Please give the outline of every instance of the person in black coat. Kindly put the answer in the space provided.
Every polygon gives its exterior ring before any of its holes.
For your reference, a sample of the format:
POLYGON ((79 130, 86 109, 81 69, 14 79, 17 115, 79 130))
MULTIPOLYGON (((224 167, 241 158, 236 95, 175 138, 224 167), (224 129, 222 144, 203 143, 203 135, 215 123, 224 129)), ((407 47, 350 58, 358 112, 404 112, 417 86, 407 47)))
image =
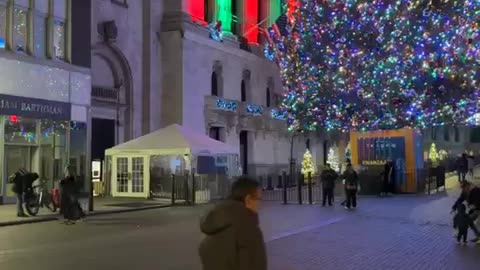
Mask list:
POLYGON ((357 206, 357 193, 359 184, 358 183, 358 174, 353 168, 351 164, 348 164, 346 170, 343 174, 342 177, 345 181, 345 185, 346 195, 347 198, 345 208, 347 209, 351 209, 351 207, 356 208, 357 206))
POLYGON ((29 172, 25 169, 23 168, 19 168, 14 174, 9 177, 9 183, 13 183, 12 190, 15 194, 16 195, 17 217, 29 217, 25 214, 23 206, 24 200, 24 196, 27 186, 27 180, 26 176, 27 176, 29 172))
POLYGON ((322 206, 323 206, 327 205, 326 204, 327 199, 328 201, 329 206, 332 206, 333 194, 335 186, 335 181, 338 177, 338 175, 330 166, 330 164, 326 163, 324 169, 321 174, 322 187, 323 195, 323 199, 322 206))
POLYGON ((65 170, 65 175, 64 179, 62 179, 60 183, 61 187, 61 207, 64 218, 66 224, 74 224, 77 220, 85 217, 85 215, 79 204, 77 196, 77 188, 75 178, 68 167, 65 170))
POLYGON ((462 192, 460 196, 456 201, 452 207, 452 212, 457 211, 463 204, 466 201, 470 209, 468 214, 472 222, 469 227, 475 232, 476 238, 472 240, 473 242, 480 243, 480 233, 478 229, 475 224, 475 220, 480 219, 480 188, 475 186, 468 182, 462 182, 462 192))
POLYGON ((468 160, 466 155, 465 153, 460 156, 457 159, 455 163, 457 173, 459 182, 462 182, 466 180, 466 175, 468 171, 468 160))
POLYGON ((454 218, 454 227, 457 231, 457 242, 460 243, 462 239, 464 244, 466 244, 468 235, 468 228, 475 225, 472 224, 473 222, 470 217, 466 212, 466 207, 464 204, 460 204, 457 208, 457 212, 454 218))
POLYGON ((202 241, 199 248, 199 253, 203 270, 267 270, 267 258, 265 245, 262 232, 259 226, 258 208, 261 197, 261 190, 259 184, 254 180, 246 177, 242 177, 233 183, 230 199, 219 204, 210 211, 207 214, 201 221, 200 229, 206 236, 202 241))

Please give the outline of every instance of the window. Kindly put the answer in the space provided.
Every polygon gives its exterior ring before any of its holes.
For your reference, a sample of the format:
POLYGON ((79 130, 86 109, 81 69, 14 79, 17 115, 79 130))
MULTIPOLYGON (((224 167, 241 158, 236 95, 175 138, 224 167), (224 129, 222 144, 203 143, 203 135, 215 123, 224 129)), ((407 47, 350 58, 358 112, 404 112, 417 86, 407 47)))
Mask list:
POLYGON ((13 47, 16 51, 21 52, 26 52, 28 29, 27 11, 23 9, 19 8, 15 7, 17 8, 14 8, 14 16, 13 39, 13 47))
POLYGON ((231 3, 231 17, 232 15, 231 30, 232 34, 236 35, 239 33, 239 29, 238 28, 239 24, 238 9, 237 0, 232 0, 231 3))
POLYGON ((219 141, 223 141, 222 134, 222 128, 220 127, 211 127, 209 131, 209 137, 215 140, 219 141))
POLYGON ((34 36, 34 52, 35 56, 40 57, 45 57, 46 55, 46 30, 47 22, 45 17, 40 15, 35 15, 34 22, 34 29, 35 27, 34 36))
POLYGON ((54 57, 58 59, 65 59, 65 24, 64 22, 59 20, 55 20, 54 22, 53 41, 54 57))
POLYGON ((211 77, 211 95, 214 96, 218 96, 218 84, 217 75, 215 71, 213 71, 211 77))
POLYGON ((271 100, 270 89, 271 88, 267 87, 266 92, 266 106, 269 107, 271 106, 271 100))
POLYGON ((454 129, 454 138, 455 142, 459 142, 460 140, 460 134, 459 129, 460 128, 456 127, 454 129))
POLYGON ((204 0, 204 21, 208 23, 212 23, 214 19, 213 13, 214 7, 214 0, 204 0))
POLYGON ((450 129, 448 127, 444 127, 443 129, 444 133, 444 141, 450 141, 450 129))
POLYGON ((243 79, 241 82, 241 100, 242 102, 246 102, 247 97, 246 96, 246 89, 245 82, 243 79))
POLYGON ((0 5, 0 48, 4 49, 6 44, 5 45, 6 33, 6 28, 7 16, 6 7, 2 5, 0 5))
POLYGON ((309 150, 310 150, 311 145, 310 144, 310 139, 307 139, 306 142, 306 149, 309 150))
POLYGON ((434 126, 432 129, 431 127, 431 139, 433 140, 437 140, 437 130, 434 126))

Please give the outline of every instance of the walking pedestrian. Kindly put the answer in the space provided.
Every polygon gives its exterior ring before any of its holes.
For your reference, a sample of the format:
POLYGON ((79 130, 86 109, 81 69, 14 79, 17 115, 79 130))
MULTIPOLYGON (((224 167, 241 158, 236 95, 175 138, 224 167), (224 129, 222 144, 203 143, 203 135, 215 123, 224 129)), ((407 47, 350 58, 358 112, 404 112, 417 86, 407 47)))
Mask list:
POLYGON ((64 218, 67 225, 75 224, 77 220, 86 217, 78 202, 75 178, 68 165, 65 169, 65 177, 61 181, 61 186, 62 190, 61 195, 61 207, 64 218))
POLYGON ((457 208, 457 212, 455 216, 454 217, 454 228, 456 231, 457 239, 457 243, 461 244, 462 239, 464 246, 467 242, 468 232, 468 227, 473 226, 472 223, 473 223, 470 217, 466 212, 466 207, 462 202, 457 208))
POLYGON ((465 181, 467 170, 468 172, 468 161, 465 153, 464 153, 458 157, 456 161, 456 168, 458 177, 458 181, 461 182, 465 181))
POLYGON ((261 193, 258 182, 247 177, 241 177, 233 183, 229 200, 218 205, 214 209, 209 212, 201 222, 200 229, 206 236, 199 246, 199 254, 202 262, 203 270, 232 270, 236 269, 255 270, 267 270, 267 265, 266 250, 262 232, 259 227, 258 210, 261 193))
POLYGON ((474 157, 470 155, 468 155, 467 160, 468 168, 468 172, 472 180, 474 179, 474 157))
POLYGON ((346 197, 347 197, 345 208, 347 209, 351 209, 351 207, 356 208, 357 206, 357 202, 358 180, 358 174, 353 168, 351 164, 348 164, 346 170, 342 176, 345 182, 346 197))
POLYGON ((14 174, 9 177, 9 183, 13 184, 12 188, 12 192, 15 193, 16 199, 17 217, 29 217, 25 214, 23 206, 24 200, 24 195, 27 187, 26 178, 29 172, 25 169, 23 168, 19 168, 14 174))
POLYGON ((332 207, 333 196, 335 185, 335 181, 338 177, 338 175, 330 166, 330 164, 326 163, 324 169, 321 174, 322 187, 323 195, 322 202, 322 206, 325 206, 328 199, 328 205, 332 207))
POLYGON ((461 194, 452 207, 452 211, 457 211, 461 206, 465 202, 467 202, 469 209, 468 215, 472 221, 469 225, 474 232, 476 236, 472 241, 480 245, 480 233, 475 224, 479 221, 480 213, 480 188, 474 186, 468 182, 462 182, 461 186, 462 190, 461 194))

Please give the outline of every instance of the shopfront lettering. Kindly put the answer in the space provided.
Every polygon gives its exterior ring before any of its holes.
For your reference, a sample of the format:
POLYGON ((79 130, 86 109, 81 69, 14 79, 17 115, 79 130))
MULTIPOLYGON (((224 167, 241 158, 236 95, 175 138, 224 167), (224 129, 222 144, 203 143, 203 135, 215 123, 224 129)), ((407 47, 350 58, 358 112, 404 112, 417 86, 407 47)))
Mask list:
POLYGON ((41 119, 68 120, 70 120, 71 112, 71 105, 68 103, 53 101, 6 95, 0 95, 0 114, 5 115, 16 115, 26 117, 41 119))

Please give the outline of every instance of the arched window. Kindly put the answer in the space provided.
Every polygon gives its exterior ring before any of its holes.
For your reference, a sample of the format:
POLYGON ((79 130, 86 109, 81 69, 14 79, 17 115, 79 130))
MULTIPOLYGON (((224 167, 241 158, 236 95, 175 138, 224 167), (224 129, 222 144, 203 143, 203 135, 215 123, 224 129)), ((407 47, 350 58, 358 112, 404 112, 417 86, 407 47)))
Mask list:
POLYGON ((218 86, 217 75, 215 71, 213 71, 211 77, 211 95, 214 96, 218 96, 218 86))
POLYGON ((271 98, 270 89, 268 86, 266 89, 266 106, 269 107, 271 106, 271 98))
POLYGON ((242 102, 246 102, 247 101, 246 90, 245 80, 242 80, 241 83, 241 100, 242 102))

